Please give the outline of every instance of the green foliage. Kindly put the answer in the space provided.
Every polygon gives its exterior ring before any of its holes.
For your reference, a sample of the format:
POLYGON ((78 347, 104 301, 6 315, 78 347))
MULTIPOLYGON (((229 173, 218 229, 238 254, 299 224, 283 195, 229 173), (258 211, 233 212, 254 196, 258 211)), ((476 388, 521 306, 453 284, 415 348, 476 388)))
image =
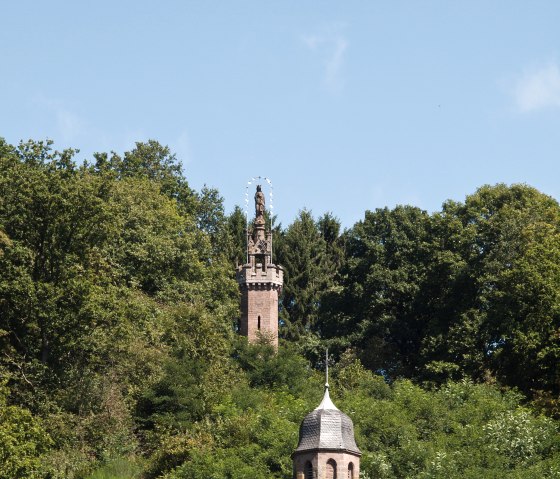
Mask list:
POLYGON ((221 449, 212 451, 211 453, 198 452, 193 452, 191 460, 164 477, 168 479, 204 479, 208 478, 213 479, 244 479, 249 477, 257 479, 266 479, 270 477, 269 473, 265 465, 254 459, 254 451, 250 448, 247 450, 240 449, 234 450, 227 450, 221 449))
POLYGON ((440 384, 449 379, 470 378, 479 381, 495 378, 505 385, 518 387, 527 394, 543 398, 542 404, 551 410, 556 407, 553 400, 544 401, 547 393, 558 394, 560 385, 558 372, 560 275, 559 266, 560 207, 556 201, 525 185, 483 186, 463 203, 447 202, 440 213, 430 215, 416 208, 405 206, 366 212, 365 219, 344 234, 345 259, 336 283, 321 299, 321 318, 316 328, 339 351, 352 346, 367 366, 391 378, 404 377, 440 384))
POLYGON ((322 317, 319 327, 323 336, 336 338, 341 348, 354 343, 362 348, 364 361, 370 368, 383 371, 391 376, 412 375, 417 366, 426 316, 422 286, 430 259, 429 217, 427 213, 416 208, 399 206, 393 210, 384 209, 366 213, 365 220, 357 224, 345 234, 346 261, 339 275, 338 287, 328 291, 322 302, 322 317))
POLYGON ((6 401, 7 390, 3 384, 0 387, 0 479, 32 479, 41 477, 39 470, 41 457, 51 444, 51 439, 44 429, 39 419, 35 417, 27 410, 21 407, 8 405, 6 401))
POLYGON ((246 374, 251 386, 256 387, 265 387, 275 389, 286 389, 295 395, 300 395, 305 393, 313 374, 308 362, 297 353, 297 349, 288 342, 282 342, 278 352, 264 340, 261 344, 252 345, 248 344, 245 338, 239 338, 235 354, 238 364, 246 374))
POLYGON ((238 206, 236 206, 231 214, 226 218, 226 229, 229 241, 228 248, 230 261, 232 265, 243 264, 246 262, 247 249, 246 222, 245 212, 238 206))
POLYGON ((363 452, 362 469, 367 477, 397 478, 406 477, 424 478, 503 477, 532 477, 531 472, 540 468, 553 470, 558 460, 560 437, 557 426, 551 419, 535 416, 519 405, 520 395, 502 393, 493 386, 473 384, 469 382, 449 383, 437 391, 427 391, 407 381, 397 381, 391 388, 389 396, 379 397, 361 393, 360 389, 345 394, 339 406, 352 416, 357 432, 357 440, 363 452))
POLYGON ((176 157, 167 146, 163 146, 153 139, 145 143, 136 142, 134 149, 125 153, 123 158, 113 152, 110 157, 105 153, 95 153, 94 171, 104 176, 108 174, 113 178, 119 179, 132 178, 147 180, 153 184, 157 184, 164 195, 170 198, 176 199, 181 209, 190 214, 194 213, 197 208, 196 194, 190 189, 182 171, 182 168, 176 157))
MULTIPOLYGON (((209 224, 219 215, 221 199, 207 189, 199 195, 190 190, 173 155, 156 142, 140 143, 122 159, 116 155, 96 154, 96 165, 78 165, 73 161, 74 150, 53 153, 50 142, 26 142, 15 148, 0 141, 0 224, 2 228, 0 238, 0 363, 9 373, 11 398, 45 417, 44 424, 55 439, 54 448, 46 453, 42 468, 52 477, 77 477, 89 469, 93 460, 107 460, 128 454, 139 446, 135 434, 134 411, 146 388, 161 381, 170 362, 187 350, 199 356, 206 343, 206 351, 227 351, 228 346, 219 347, 231 333, 231 320, 237 312, 237 289, 221 250, 214 247, 209 224), (187 318, 190 322, 190 331, 179 326, 187 318)), ((216 384, 223 377, 214 363, 207 374, 216 384)), ((206 388, 205 397, 215 395, 218 388, 206 388)))
MULTIPOLYGON (((451 278, 456 284, 453 294, 446 299, 446 309, 455 308, 455 314, 450 317, 449 338, 450 356, 466 358, 467 373, 481 377, 485 370, 489 370, 507 384, 519 387, 528 394, 538 390, 560 391, 556 365, 559 342, 555 332, 560 325, 558 311, 559 297, 558 244, 560 221, 560 209, 557 202, 532 188, 523 185, 484 187, 466 199, 464 205, 449 202, 444 207, 440 220, 443 238, 450 252, 460 259, 462 272, 457 278, 451 278), (471 342, 465 342, 464 337, 471 337, 471 342)), ((432 341, 428 350, 438 343, 432 341)))
POLYGON ((120 458, 114 460, 98 469, 94 473, 87 477, 87 479, 141 479, 142 468, 137 461, 124 458, 120 458))
POLYGON ((280 312, 283 335, 296 340, 301 336, 305 337, 305 333, 317 322, 321 296, 323 291, 331 285, 336 266, 335 258, 338 254, 336 247, 340 225, 332 216, 327 215, 317 222, 309 211, 303 210, 296 219, 276 241, 276 261, 285 268, 285 281, 280 312))
MULTIPOLYGON (((183 464, 175 468, 165 477, 180 478, 201 477, 203 473, 208 477, 265 477, 282 478, 291 476, 291 465, 290 456, 294 443, 297 439, 297 432, 300 415, 307 409, 305 403, 286 392, 272 392, 268 390, 239 388, 224 398, 221 405, 215 408, 210 428, 212 439, 206 438, 202 445, 199 436, 183 442, 183 464)), ((207 428, 203 424, 198 427, 207 428)))
POLYGON ((323 391, 322 354, 327 343, 335 355, 331 381, 333 401, 354 420, 365 478, 527 478, 560 476, 560 435, 558 431, 560 380, 560 208, 556 201, 525 185, 484 186, 461 202, 448 202, 434 215, 408 205, 365 212, 365 219, 341 234, 339 221, 330 213, 316 219, 304 209, 288 227, 274 226, 275 261, 286 268, 286 281, 280 309, 282 338, 278 352, 265 343, 252 345, 232 333, 240 302, 232 266, 245 260, 245 216, 239 207, 226 216, 218 190, 192 190, 175 155, 153 139, 122 155, 99 153, 92 164, 74 161, 75 150, 53 151, 51 142, 29 141, 14 147, 0 139, 0 372, 7 382, 0 390, 0 477, 70 479, 122 477, 167 478, 286 478, 292 476, 290 455, 296 445, 300 420, 319 403, 323 391))

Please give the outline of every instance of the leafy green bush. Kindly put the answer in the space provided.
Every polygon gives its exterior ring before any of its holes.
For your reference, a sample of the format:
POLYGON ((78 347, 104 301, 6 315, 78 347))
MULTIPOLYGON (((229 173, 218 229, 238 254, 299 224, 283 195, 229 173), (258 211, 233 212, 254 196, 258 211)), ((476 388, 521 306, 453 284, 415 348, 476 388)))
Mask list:
POLYGON ((7 390, 5 386, 0 384, 0 479, 33 479, 42 477, 39 471, 42 454, 48 450, 52 443, 50 438, 43 428, 39 419, 35 417, 27 410, 21 407, 8 405, 6 400, 7 390))
POLYGON ((96 471, 85 479, 140 479, 141 477, 142 467, 137 460, 133 460, 125 458, 120 458, 112 461, 96 470, 96 471))

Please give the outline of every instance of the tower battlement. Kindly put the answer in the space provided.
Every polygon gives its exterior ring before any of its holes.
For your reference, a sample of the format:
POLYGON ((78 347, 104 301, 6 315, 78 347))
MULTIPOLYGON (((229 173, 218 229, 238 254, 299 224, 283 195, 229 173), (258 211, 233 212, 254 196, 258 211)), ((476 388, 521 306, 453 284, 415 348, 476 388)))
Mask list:
POLYGON ((271 264, 266 265, 264 268, 258 262, 254 268, 251 264, 247 264, 239 266, 236 274, 237 280, 241 287, 252 287, 261 284, 267 284, 280 290, 281 290, 283 283, 283 278, 284 272, 282 266, 271 264))

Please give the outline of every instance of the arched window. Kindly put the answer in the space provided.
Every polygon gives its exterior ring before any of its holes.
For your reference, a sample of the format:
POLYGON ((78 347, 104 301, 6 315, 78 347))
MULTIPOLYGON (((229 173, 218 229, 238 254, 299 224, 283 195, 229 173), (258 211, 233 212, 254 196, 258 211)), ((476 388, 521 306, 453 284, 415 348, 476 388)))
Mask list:
POLYGON ((348 466, 348 479, 354 479, 354 466, 352 462, 350 462, 348 466))
POLYGON ((336 462, 334 459, 330 459, 327 461, 326 470, 326 479, 337 479, 337 473, 336 469, 337 467, 336 462))
POLYGON ((307 461, 304 468, 304 478, 307 479, 314 479, 313 470, 313 469, 312 465, 310 461, 307 461))
POLYGON ((258 319, 258 330, 262 329, 261 328, 261 317, 259 314, 258 319))

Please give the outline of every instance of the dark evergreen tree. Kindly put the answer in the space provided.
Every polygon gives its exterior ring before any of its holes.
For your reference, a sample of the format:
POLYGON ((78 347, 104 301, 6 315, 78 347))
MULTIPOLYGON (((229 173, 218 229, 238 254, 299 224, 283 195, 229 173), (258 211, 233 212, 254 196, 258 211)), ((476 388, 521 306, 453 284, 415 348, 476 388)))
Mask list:
POLYGON ((277 262, 285 268, 285 283, 282 298, 280 318, 283 323, 283 333, 286 337, 297 338, 301 335, 309 332, 317 320, 321 297, 323 292, 332 280, 334 273, 334 264, 329 259, 327 252, 327 244, 320 231, 317 223, 309 211, 303 210, 296 219, 276 242, 276 252, 277 262))

